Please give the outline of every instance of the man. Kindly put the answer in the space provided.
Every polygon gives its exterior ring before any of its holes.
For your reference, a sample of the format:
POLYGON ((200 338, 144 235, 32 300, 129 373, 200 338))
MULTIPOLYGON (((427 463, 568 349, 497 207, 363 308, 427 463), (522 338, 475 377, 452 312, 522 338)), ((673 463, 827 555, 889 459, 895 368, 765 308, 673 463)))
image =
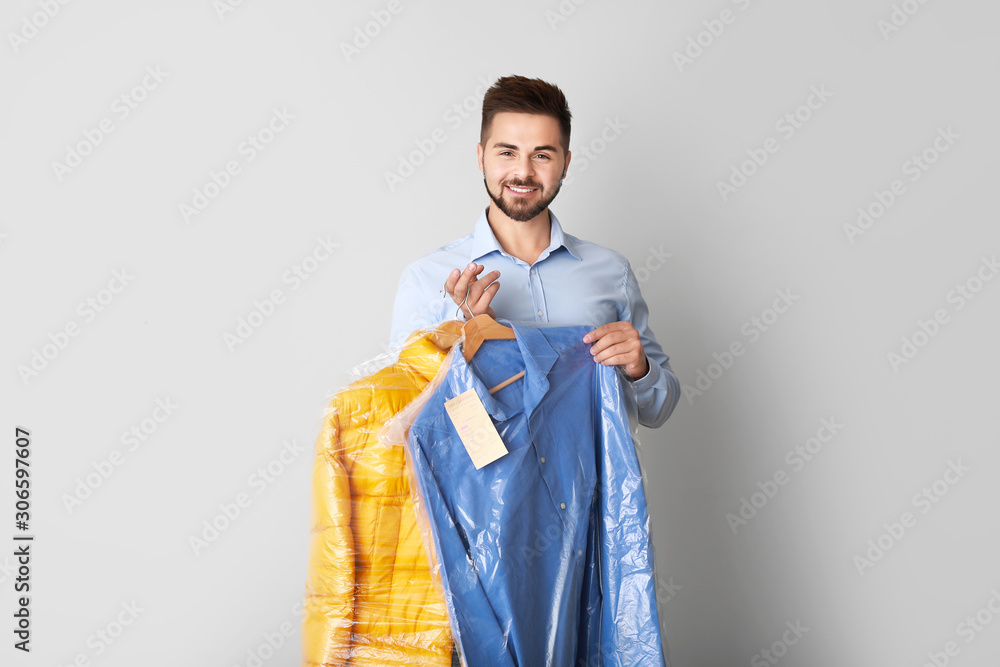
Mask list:
POLYGON ((561 89, 539 79, 511 76, 499 78, 484 96, 478 162, 491 203, 478 218, 474 232, 410 263, 402 273, 394 306, 390 345, 398 348, 414 330, 457 316, 464 320, 482 314, 514 321, 532 321, 595 326, 583 339, 598 363, 621 366, 636 388, 639 424, 656 429, 670 416, 680 397, 680 384, 648 325, 648 310, 628 260, 619 253, 565 233, 549 206, 558 193, 571 161, 569 147, 571 114, 561 89))

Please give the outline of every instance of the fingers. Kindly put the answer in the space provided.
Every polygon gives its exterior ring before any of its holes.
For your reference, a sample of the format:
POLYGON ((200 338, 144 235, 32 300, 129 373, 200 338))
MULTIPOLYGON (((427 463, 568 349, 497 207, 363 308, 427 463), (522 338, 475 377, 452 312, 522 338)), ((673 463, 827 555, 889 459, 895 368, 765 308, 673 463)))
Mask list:
POLYGON ((639 359, 643 353, 642 343, 637 330, 628 322, 623 321, 604 325, 587 334, 584 338, 584 342, 592 342, 590 351, 596 361, 613 365, 633 363, 639 359))
POLYGON ((602 360, 611 355, 605 352, 613 347, 626 342, 628 340, 627 337, 617 332, 611 332, 604 335, 590 346, 590 353, 599 359, 597 360, 602 360))
POLYGON ((622 321, 603 325, 588 333, 583 340, 586 343, 592 343, 591 352, 600 352, 611 345, 632 339, 639 341, 638 333, 630 323, 626 321, 622 321))
POLYGON ((616 355, 603 359, 595 358, 595 360, 605 365, 612 366, 620 365, 625 366, 631 362, 631 356, 626 354, 616 354, 616 355))
POLYGON ((471 262, 464 270, 454 269, 450 273, 445 286, 448 292, 459 305, 464 301, 470 282, 475 280, 475 276, 482 271, 486 267, 471 262))
POLYGON ((637 363, 641 356, 641 348, 628 341, 612 345, 598 352, 592 351, 593 357, 595 361, 607 365, 625 365, 637 363))
POLYGON ((603 325, 593 330, 586 335, 583 340, 586 343, 592 343, 600 340, 610 332, 623 330, 634 329, 633 325, 627 321, 619 321, 603 325))
POLYGON ((449 295, 449 296, 453 295, 457 281, 462 272, 457 269, 453 269, 449 274, 446 280, 445 285, 445 289, 449 295))
POLYGON ((493 291, 494 295, 498 286, 499 271, 496 270, 475 279, 472 284, 469 296, 470 302, 475 301, 477 304, 482 298, 487 289, 497 286, 493 291))
POLYGON ((488 314, 495 319, 490 303, 492 299, 499 291, 500 285, 499 281, 494 279, 488 286, 480 290, 478 286, 486 284, 492 274, 500 274, 495 271, 478 280, 477 284, 473 286, 468 302, 475 314, 488 314))
POLYGON ((497 270, 481 276, 486 266, 471 262, 464 270, 453 269, 446 280, 445 287, 455 303, 460 305, 464 302, 473 314, 483 314, 489 307, 489 302, 499 289, 499 285, 496 281, 500 274, 497 270))

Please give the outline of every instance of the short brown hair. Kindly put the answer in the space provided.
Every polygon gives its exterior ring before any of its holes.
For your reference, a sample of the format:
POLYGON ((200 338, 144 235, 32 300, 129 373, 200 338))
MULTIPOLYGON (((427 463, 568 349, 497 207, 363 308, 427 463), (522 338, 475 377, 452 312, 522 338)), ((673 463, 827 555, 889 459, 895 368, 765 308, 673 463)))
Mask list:
POLYGON ((504 112, 528 113, 551 116, 559 122, 564 151, 568 151, 571 131, 571 115, 565 95, 558 87, 539 79, 531 79, 521 76, 514 75, 500 78, 485 93, 482 108, 481 143, 485 144, 493 118, 497 113, 504 112))

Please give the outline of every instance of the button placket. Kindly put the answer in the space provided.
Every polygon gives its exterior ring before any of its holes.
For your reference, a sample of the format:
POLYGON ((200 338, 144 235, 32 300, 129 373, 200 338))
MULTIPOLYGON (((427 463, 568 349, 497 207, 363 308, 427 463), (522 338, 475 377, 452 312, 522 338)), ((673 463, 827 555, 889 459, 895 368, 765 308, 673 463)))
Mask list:
MULTIPOLYGON (((547 321, 547 317, 545 309, 545 302, 538 269, 532 266, 529 271, 528 281, 533 305, 536 309, 536 317, 542 319, 542 321, 547 321)), ((540 258, 539 261, 544 258, 540 258)))

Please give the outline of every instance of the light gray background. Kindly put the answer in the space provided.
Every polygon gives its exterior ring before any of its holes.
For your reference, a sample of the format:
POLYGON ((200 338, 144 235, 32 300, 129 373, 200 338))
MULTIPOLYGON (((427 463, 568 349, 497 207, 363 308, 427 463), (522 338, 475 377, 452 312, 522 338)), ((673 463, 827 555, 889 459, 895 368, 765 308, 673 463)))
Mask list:
POLYGON ((32 430, 33 653, 12 650, 13 548, 2 549, 3 664, 67 665, 82 655, 94 665, 249 665, 270 639, 282 646, 262 664, 293 665, 299 661, 299 615, 305 574, 312 450, 327 398, 386 349, 393 296, 403 264, 468 232, 487 200, 475 161, 483 83, 512 72, 545 78, 565 90, 574 113, 571 178, 553 206, 569 233, 615 248, 639 268, 653 328, 684 385, 694 387, 701 371, 717 376, 703 394, 682 399, 666 426, 639 430, 653 523, 664 634, 677 667, 768 664, 758 653, 777 644, 781 665, 921 665, 955 641, 951 665, 983 666, 1000 651, 1000 622, 986 606, 1000 582, 995 510, 998 505, 997 333, 1000 280, 987 281, 961 310, 947 295, 1000 250, 995 210, 1000 9, 988 0, 901 2, 917 12, 887 38, 878 22, 892 20, 894 0, 467 3, 408 2, 350 61, 341 50, 387 3, 247 0, 223 13, 211 2, 69 2, 47 19, 38 1, 4 2, 0 54, 0 306, 2 326, 3 510, 13 536, 13 428, 32 430), (242 169, 203 212, 186 222, 178 209, 231 159, 242 169), (244 344, 229 350, 223 336, 276 288, 286 298, 244 344), (725 202, 716 185, 770 137, 781 147, 725 202), (906 192, 853 244, 843 229, 898 178, 906 192), (242 492, 252 502, 197 556, 188 540, 242 492), (780 470, 788 480, 735 534, 726 518, 780 470), (104 118, 115 128, 61 181, 52 168, 104 118), (392 191, 384 176, 439 127, 446 139, 392 191), (948 319, 909 362, 894 369, 889 359, 940 307, 948 319), (295 116, 252 162, 238 150, 242 141, 268 125, 275 108, 295 116), (824 417, 844 426, 800 471, 785 456, 816 434, 824 417), (281 276, 313 253, 319 236, 339 246, 297 290, 281 276), (755 342, 740 329, 772 304, 779 289, 799 297, 755 342), (123 462, 72 512, 63 500, 116 450, 123 462), (80 329, 37 375, 24 380, 18 370, 72 322, 80 329), (959 136, 915 182, 903 166, 949 128, 959 136), (775 123, 808 101, 812 86, 832 94, 794 134, 787 139, 775 123), (143 83, 147 66, 167 73, 124 120, 111 104, 143 83), (732 21, 685 67, 674 60, 725 9, 732 21), (120 439, 132 426, 151 426, 157 399, 179 406, 132 452, 120 439), (933 504, 913 500, 957 462, 968 470, 933 504), (94 639, 131 602, 143 610, 109 646, 94 639), (252 476, 294 442, 277 477, 263 487, 252 476), (855 560, 881 538, 891 549, 860 573, 855 560), (906 512, 916 521, 899 540, 881 535, 906 512), (737 340, 746 350, 726 369, 710 365, 737 340), (107 302, 90 322, 77 305, 90 297, 107 302), (809 629, 783 652, 786 621, 809 629), (118 293, 102 292, 123 268, 132 278, 118 293), (624 129, 602 146, 601 131, 615 119, 624 129), (472 115, 458 123, 450 110, 467 102, 472 115), (982 609, 979 632, 960 625, 982 609))

